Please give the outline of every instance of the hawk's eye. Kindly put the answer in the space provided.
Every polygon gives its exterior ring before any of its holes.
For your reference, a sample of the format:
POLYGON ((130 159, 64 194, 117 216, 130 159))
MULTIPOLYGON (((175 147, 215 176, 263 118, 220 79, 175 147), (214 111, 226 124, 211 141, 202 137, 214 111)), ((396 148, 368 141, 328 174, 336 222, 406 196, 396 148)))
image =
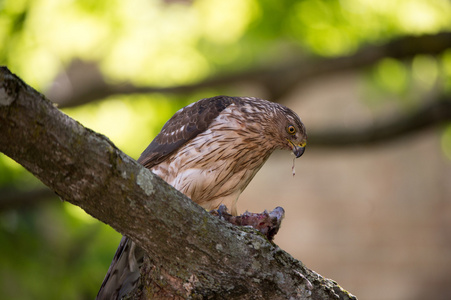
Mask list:
POLYGON ((286 131, 287 129, 287 133, 291 134, 295 134, 296 132, 296 130, 294 126, 293 125, 289 125, 288 127, 287 125, 286 131))

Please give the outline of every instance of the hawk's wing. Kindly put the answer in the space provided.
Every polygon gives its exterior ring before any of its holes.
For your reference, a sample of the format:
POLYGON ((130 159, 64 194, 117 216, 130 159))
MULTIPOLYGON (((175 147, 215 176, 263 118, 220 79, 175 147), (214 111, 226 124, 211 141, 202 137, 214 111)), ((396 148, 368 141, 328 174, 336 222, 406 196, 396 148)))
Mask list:
POLYGON ((161 131, 144 151, 138 160, 142 165, 149 169, 160 163, 187 142, 206 130, 215 118, 226 108, 231 104, 240 102, 240 98, 236 97, 220 96, 212 98, 202 99, 176 112, 173 117, 166 122, 161 131))

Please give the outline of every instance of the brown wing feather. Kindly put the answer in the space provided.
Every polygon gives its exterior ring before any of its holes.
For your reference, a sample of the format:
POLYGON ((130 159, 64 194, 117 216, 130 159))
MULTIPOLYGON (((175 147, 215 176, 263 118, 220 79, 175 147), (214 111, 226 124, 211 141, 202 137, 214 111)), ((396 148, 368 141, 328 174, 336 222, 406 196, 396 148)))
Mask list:
POLYGON ((160 132, 140 156, 138 162, 150 169, 164 160, 187 142, 195 137, 202 132, 206 130, 213 120, 226 108, 233 103, 241 102, 241 99, 236 97, 218 96, 217 97, 202 99, 180 110, 170 119, 166 123, 160 132))
POLYGON ((128 238, 123 236, 106 275, 96 298, 96 300, 101 300, 122 299, 122 297, 130 292, 134 287, 140 276, 140 268, 144 254, 144 251, 140 248, 128 238))

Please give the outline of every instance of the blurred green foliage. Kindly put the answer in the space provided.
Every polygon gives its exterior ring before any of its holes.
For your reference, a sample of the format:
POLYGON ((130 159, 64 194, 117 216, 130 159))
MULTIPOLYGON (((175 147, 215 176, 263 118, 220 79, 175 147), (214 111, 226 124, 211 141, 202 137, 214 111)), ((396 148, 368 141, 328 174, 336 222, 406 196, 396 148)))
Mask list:
MULTIPOLYGON (((381 44, 394 37, 451 30, 451 3, 446 0, 378 0, 327 0, 282 1, 232 0, 165 1, 149 0, 117 1, 91 0, 1 0, 0 5, 0 64, 7 66, 29 84, 42 91, 49 87, 55 77, 77 57, 87 61, 96 61, 111 81, 129 81, 136 84, 160 86, 187 85, 215 75, 268 66, 302 57, 326 57, 351 54, 367 44, 381 44)), ((57 200, 33 207, 0 211, 0 285, 3 299, 92 299, 97 291, 121 236, 69 204, 57 200)), ((115 96, 103 101, 63 110, 86 126, 106 135, 120 148, 136 159, 166 120, 179 108, 195 100, 218 92, 206 89, 198 94, 192 94, 184 99, 163 94, 115 96)), ((369 100, 378 103, 388 95, 397 95, 402 106, 417 106, 421 93, 439 84, 448 92, 451 87, 451 50, 439 56, 417 56, 410 63, 385 58, 367 72, 369 100)), ((40 184, 27 171, 0 153, 0 187, 31 189, 40 184)), ((445 153, 451 158, 451 131, 449 126, 443 133, 442 146, 445 153)))
POLYGON ((67 203, 52 201, 29 210, 16 211, 12 210, 2 212, 0 222, 0 243, 1 247, 0 264, 0 284, 3 299, 92 299, 99 287, 100 281, 105 274, 105 267, 111 262, 111 250, 118 246, 120 236, 110 228, 77 211, 77 207, 67 203))

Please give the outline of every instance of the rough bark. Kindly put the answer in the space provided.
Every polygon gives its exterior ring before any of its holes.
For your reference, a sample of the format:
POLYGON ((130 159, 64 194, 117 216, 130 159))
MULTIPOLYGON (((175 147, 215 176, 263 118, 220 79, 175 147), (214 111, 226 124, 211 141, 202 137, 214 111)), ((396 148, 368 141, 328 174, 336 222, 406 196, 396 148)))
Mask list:
POLYGON ((107 138, 88 129, 62 113, 47 99, 2 67, 0 71, 0 150, 21 164, 47 185, 64 200, 79 206, 92 216, 110 225, 121 233, 127 235, 148 253, 145 265, 146 274, 139 289, 134 291, 134 299, 164 299, 168 298, 193 299, 215 298, 266 299, 356 299, 335 282, 322 277, 251 229, 235 227, 212 216, 114 146, 107 138))

